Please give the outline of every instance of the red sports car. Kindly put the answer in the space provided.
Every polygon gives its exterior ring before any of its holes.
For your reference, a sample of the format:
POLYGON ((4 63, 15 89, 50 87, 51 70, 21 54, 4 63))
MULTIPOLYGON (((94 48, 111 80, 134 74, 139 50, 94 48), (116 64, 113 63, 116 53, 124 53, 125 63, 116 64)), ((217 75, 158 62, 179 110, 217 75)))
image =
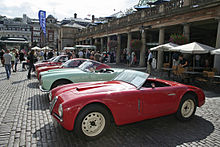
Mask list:
POLYGON ((184 85, 179 83, 153 78, 148 78, 148 74, 142 72, 130 70, 125 70, 114 79, 115 80, 104 82, 95 82, 71 84, 58 87, 52 90, 49 94, 49 99, 52 100, 50 106, 50 111, 53 117, 67 130, 75 130, 78 135, 86 139, 94 139, 103 135, 113 122, 117 125, 122 125, 139 121, 158 117, 175 113, 175 114, 178 119, 183 121, 191 119, 194 115, 197 107, 202 106, 205 102, 205 96, 202 90, 196 87, 184 85))
POLYGON ((49 61, 45 62, 33 64, 35 65, 35 69, 40 68, 38 67, 49 66, 53 66, 60 65, 68 60, 68 56, 66 55, 62 55, 58 56, 51 58, 49 61))
POLYGON ((74 68, 79 66, 84 62, 90 59, 76 58, 75 58, 70 60, 69 60, 64 63, 61 65, 54 66, 50 66, 40 67, 36 69, 37 78, 39 79, 39 76, 40 72, 46 71, 54 69, 65 68, 74 68))

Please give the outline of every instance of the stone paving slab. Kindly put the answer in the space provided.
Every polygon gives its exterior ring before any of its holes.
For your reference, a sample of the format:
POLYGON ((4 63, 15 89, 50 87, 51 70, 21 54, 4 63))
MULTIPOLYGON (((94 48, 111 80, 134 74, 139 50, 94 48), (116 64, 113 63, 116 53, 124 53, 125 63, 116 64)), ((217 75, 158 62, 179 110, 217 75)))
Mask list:
MULTIPOLYGON (((27 80, 27 71, 20 71, 13 73, 9 80, 6 79, 6 74, 3 67, 0 67, 0 142, 0 146, 6 146, 10 147, 15 146, 72 146, 80 147, 81 146, 85 147, 100 146, 113 147, 124 146, 128 147, 133 146, 178 146, 208 146, 212 147, 216 146, 220 146, 220 94, 218 94, 206 91, 206 101, 205 105, 197 109, 196 115, 194 119, 188 122, 181 122, 175 119, 173 115, 163 117, 155 119, 147 120, 122 126, 113 126, 106 136, 94 141, 87 142, 77 137, 72 131, 68 131, 61 127, 57 122, 53 121, 49 111, 49 102, 47 98, 47 94, 42 92, 38 88, 38 82, 36 78, 32 76, 31 80, 27 80)), ((21 66, 19 63, 18 67, 20 70, 21 66)))

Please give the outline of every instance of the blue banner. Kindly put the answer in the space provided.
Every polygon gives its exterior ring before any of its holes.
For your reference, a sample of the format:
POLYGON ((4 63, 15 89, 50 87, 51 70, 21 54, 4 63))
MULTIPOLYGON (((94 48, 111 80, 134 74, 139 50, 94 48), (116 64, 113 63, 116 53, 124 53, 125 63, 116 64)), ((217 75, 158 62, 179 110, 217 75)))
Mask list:
POLYGON ((46 11, 40 10, 38 14, 39 18, 39 22, 42 30, 45 36, 46 36, 46 11))

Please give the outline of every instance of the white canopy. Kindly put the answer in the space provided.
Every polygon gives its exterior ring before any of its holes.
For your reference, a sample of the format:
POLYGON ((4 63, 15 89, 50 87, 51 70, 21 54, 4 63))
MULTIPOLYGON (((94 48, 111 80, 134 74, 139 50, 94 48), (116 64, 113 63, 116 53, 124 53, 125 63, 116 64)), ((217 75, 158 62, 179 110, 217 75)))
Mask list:
POLYGON ((175 47, 170 49, 170 51, 179 51, 183 53, 198 54, 203 54, 208 53, 215 49, 215 48, 202 44, 196 42, 192 42, 194 43, 191 43, 175 47))
POLYGON ((32 48, 30 49, 32 50, 41 50, 41 48, 37 46, 36 46, 32 48))
POLYGON ((75 48, 73 47, 64 47, 63 50, 75 50, 75 48))
POLYGON ((167 43, 165 44, 164 44, 154 47, 149 50, 154 51, 169 51, 171 48, 179 46, 177 44, 171 43, 167 43))
POLYGON ((215 54, 220 55, 220 48, 218 49, 214 49, 216 50, 211 51, 211 54, 215 54))
POLYGON ((52 50, 50 47, 46 46, 41 49, 43 50, 52 50))

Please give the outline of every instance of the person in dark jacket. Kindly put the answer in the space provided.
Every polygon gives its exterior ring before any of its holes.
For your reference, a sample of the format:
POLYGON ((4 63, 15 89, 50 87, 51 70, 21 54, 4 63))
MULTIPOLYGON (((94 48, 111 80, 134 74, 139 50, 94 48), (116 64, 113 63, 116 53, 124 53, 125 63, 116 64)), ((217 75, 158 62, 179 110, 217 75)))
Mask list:
POLYGON ((52 58, 54 55, 52 51, 49 51, 48 55, 48 59, 52 58))
POLYGON ((25 60, 24 57, 24 53, 21 49, 19 52, 19 57, 20 63, 23 63, 21 62, 25 60))
POLYGON ((31 71, 33 68, 33 72, 35 70, 34 63, 35 63, 37 58, 35 57, 34 52, 35 54, 34 50, 31 50, 31 51, 28 56, 27 59, 28 59, 29 69, 27 78, 30 79, 31 77, 31 71))

